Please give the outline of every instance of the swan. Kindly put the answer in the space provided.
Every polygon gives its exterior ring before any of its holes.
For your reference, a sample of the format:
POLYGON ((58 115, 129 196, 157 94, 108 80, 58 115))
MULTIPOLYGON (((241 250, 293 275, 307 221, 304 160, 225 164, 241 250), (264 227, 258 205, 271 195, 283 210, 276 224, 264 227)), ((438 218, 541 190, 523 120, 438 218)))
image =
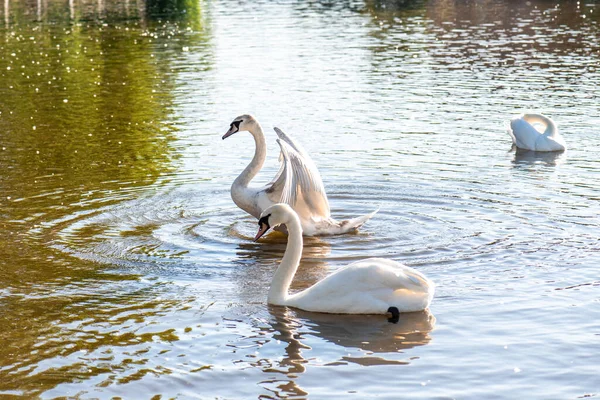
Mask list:
POLYGON ((541 114, 522 114, 510 120, 510 127, 508 132, 517 148, 528 150, 544 152, 562 151, 566 150, 566 143, 559 133, 556 125, 553 120, 541 114))
POLYGON ((342 314, 391 314, 397 320, 397 313, 421 311, 429 306, 434 293, 434 284, 421 273, 396 261, 379 258, 370 258, 352 263, 336 271, 314 285, 298 293, 290 295, 288 291, 299 264, 303 248, 302 227, 299 218, 293 209, 286 204, 279 203, 269 207, 261 214, 259 221, 259 229, 254 240, 256 241, 272 227, 282 224, 287 225, 288 235, 288 243, 282 260, 273 277, 267 299, 268 304, 293 307, 307 311, 342 314))
POLYGON ((265 138, 262 128, 256 119, 250 115, 241 115, 233 120, 229 129, 222 138, 223 140, 240 131, 247 131, 251 133, 255 141, 255 153, 253 159, 243 171, 234 181, 231 187, 231 196, 236 205, 258 219, 263 210, 274 204, 282 202, 291 205, 299 215, 304 234, 308 236, 343 234, 357 229, 373 216, 377 211, 348 220, 338 221, 330 217, 330 208, 320 174, 313 161, 302 147, 288 135, 283 132, 278 128, 274 128, 278 136, 277 142, 281 150, 280 156, 281 166, 274 179, 264 187, 252 188, 248 186, 250 182, 262 168, 266 157, 266 145, 265 138))

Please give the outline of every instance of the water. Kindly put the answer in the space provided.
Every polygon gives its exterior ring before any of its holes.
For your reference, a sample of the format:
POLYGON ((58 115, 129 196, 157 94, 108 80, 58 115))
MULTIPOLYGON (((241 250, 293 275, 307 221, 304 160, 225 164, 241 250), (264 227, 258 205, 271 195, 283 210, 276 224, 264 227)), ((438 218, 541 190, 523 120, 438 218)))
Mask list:
POLYGON ((0 340, 0 395, 30 398, 418 398, 578 398, 599 396, 600 309, 599 122, 600 2, 463 2, 459 1, 399 2, 152 2, 70 1, 18 2, 6 0, 0 14, 0 238, 0 340), (335 218, 352 217, 382 207, 358 234, 306 239, 304 257, 292 289, 304 288, 353 260, 371 256, 391 258, 421 270, 438 285, 430 313, 407 314, 396 325, 376 316, 328 316, 266 305, 266 290, 287 242, 279 233, 253 244, 256 222, 232 203, 228 187, 252 156, 252 137, 242 132, 224 142, 220 138, 235 115, 253 112, 268 134, 268 161, 257 182, 267 183, 279 167, 272 125, 294 135, 310 153, 321 171, 335 218), (562 154, 515 153, 504 125, 512 115, 527 110, 541 111, 557 120, 570 150, 562 154))

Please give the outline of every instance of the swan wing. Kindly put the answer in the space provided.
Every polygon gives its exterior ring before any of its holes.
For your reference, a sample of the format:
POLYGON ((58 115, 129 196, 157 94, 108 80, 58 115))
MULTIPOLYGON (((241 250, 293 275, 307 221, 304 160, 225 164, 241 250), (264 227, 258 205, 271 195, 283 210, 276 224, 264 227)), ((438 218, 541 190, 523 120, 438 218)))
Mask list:
POLYGON ((304 149, 298 142, 293 140, 293 138, 289 135, 285 133, 280 129, 278 127, 274 127, 274 129, 279 138, 280 139, 284 141, 300 154, 304 159, 309 160, 312 162, 312 160, 309 155, 304 149))
POLYGON ((509 133, 513 139, 514 144, 518 147, 524 149, 531 150, 535 150, 536 142, 541 135, 541 133, 537 130, 526 120, 522 117, 512 119, 510 125, 509 133))
POLYGON ((268 193, 272 193, 276 196, 271 200, 276 203, 279 201, 279 198, 285 182, 285 174, 284 176, 285 164, 282 156, 280 153, 279 159, 280 163, 280 167, 274 178, 266 185, 265 191, 268 193))
MULTIPOLYGON (((285 182, 285 177, 283 174, 285 168, 285 164, 283 161, 283 152, 280 152, 279 159, 280 163, 280 167, 277 173, 270 183, 266 186, 271 189, 268 191, 275 194, 276 198, 281 196, 281 192, 285 182)), ((293 140, 292 137, 283 132, 282 130, 277 127, 273 127, 279 139, 284 141, 303 157, 305 160, 309 160, 314 166, 314 163, 308 154, 304 149, 298 142, 293 140)), ((315 166, 314 170, 318 173, 318 171, 315 166)))
POLYGON ((381 258, 371 258, 355 262, 345 267, 355 280, 359 281, 363 285, 364 289, 375 289, 385 287, 394 290, 404 289, 414 291, 427 291, 433 283, 421 273, 414 269, 392 260, 381 258))
MULTIPOLYGON (((284 176, 285 164, 283 161, 283 152, 280 152, 279 159, 280 163, 280 167, 274 178, 265 186, 267 187, 266 191, 271 194, 272 200, 275 202, 279 201, 283 187, 285 183, 285 174, 284 176)), ((320 175, 314 163, 308 154, 301 145, 290 136, 277 127, 273 127, 279 139, 284 141, 306 160, 314 165, 314 170, 320 179, 320 175)))
POLYGON ((328 202, 324 187, 319 173, 315 165, 310 158, 306 158, 291 145, 287 142, 281 139, 276 139, 281 149, 282 161, 282 171, 276 182, 274 182, 273 187, 277 187, 281 186, 282 189, 280 201, 290 205, 300 216, 305 218, 318 217, 329 217, 330 211, 328 202))

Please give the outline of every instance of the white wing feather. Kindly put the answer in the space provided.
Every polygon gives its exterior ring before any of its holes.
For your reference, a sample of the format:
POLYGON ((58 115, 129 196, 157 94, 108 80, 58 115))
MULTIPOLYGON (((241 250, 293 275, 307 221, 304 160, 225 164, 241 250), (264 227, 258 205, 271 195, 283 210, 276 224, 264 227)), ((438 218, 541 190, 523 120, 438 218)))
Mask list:
POLYGON ((288 144, 295 150, 306 160, 310 160, 312 164, 312 160, 309 155, 300 144, 292 139, 293 138, 282 131, 282 130, 276 127, 274 127, 274 129, 279 138, 286 142, 288 144))
MULTIPOLYGON (((310 162, 314 164, 312 160, 308 154, 300 144, 292 139, 292 138, 277 127, 273 127, 279 139, 284 141, 300 154, 305 160, 310 160, 310 162)), ((275 190, 282 182, 278 182, 282 175, 285 165, 283 162, 283 156, 282 151, 279 156, 279 160, 281 164, 280 168, 271 182, 266 186, 272 186, 275 190)), ((315 166, 315 170, 318 174, 318 171, 315 166)))
MULTIPOLYGON (((326 218, 330 216, 330 211, 328 202, 323 183, 319 173, 315 165, 310 158, 304 156, 295 148, 286 141, 279 139, 277 141, 281 149, 281 153, 283 157, 283 169, 278 180, 283 180, 283 185, 281 197, 281 202, 288 204, 295 209, 302 209, 300 202, 304 202, 307 208, 306 212, 316 217, 322 217, 326 218)), ((279 183, 275 181, 275 186, 279 183)))

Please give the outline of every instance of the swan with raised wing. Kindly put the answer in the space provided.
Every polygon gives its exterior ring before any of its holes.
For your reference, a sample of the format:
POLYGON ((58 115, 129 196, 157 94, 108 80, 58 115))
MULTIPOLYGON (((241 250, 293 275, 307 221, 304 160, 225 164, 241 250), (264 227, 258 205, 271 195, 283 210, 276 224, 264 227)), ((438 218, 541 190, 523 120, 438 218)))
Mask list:
POLYGON ((510 126, 508 132, 512 139, 515 146, 519 148, 532 151, 545 152, 562 151, 566 150, 566 143, 558 131, 558 128, 553 120, 541 114, 527 113, 513 118, 510 122, 510 126))
POLYGON ((288 243, 282 260, 273 277, 267 299, 269 304, 293 307, 308 311, 343 314, 384 314, 391 313, 394 318, 401 312, 422 311, 430 305, 434 292, 435 285, 421 273, 396 261, 380 258, 370 258, 352 263, 336 271, 307 289, 290 295, 288 291, 301 259, 303 245, 302 228, 299 218, 292 208, 285 204, 276 204, 263 211, 259 220, 259 230, 254 240, 256 241, 271 228, 284 223, 288 230, 288 243))
POLYGON ((251 133, 255 141, 255 153, 253 159, 243 171, 234 181, 231 187, 231 196, 236 205, 258 219, 263 210, 272 205, 280 202, 288 204, 294 209, 299 216, 304 234, 308 236, 341 234, 356 230, 374 215, 376 211, 356 218, 340 221, 331 218, 329 205, 320 174, 313 161, 302 147, 288 135, 277 128, 274 128, 279 138, 277 142, 281 150, 280 156, 281 166, 274 179, 264 187, 253 188, 248 186, 250 182, 262 168, 266 157, 266 145, 265 138, 262 128, 256 119, 250 115, 241 115, 233 120, 228 131, 222 138, 225 139, 240 131, 247 131, 251 133))

